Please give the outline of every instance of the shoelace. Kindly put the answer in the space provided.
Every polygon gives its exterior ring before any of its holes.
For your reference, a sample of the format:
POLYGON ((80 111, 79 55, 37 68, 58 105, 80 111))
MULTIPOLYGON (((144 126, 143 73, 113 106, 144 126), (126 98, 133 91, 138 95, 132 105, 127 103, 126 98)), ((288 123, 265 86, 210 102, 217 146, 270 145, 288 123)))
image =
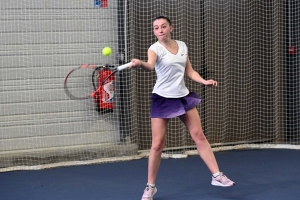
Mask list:
POLYGON ((146 188, 144 192, 144 196, 147 197, 152 197, 153 191, 154 193, 155 188, 147 187, 146 188))
POLYGON ((223 183, 230 182, 230 180, 222 173, 220 173, 219 176, 219 178, 220 176, 219 181, 223 183))

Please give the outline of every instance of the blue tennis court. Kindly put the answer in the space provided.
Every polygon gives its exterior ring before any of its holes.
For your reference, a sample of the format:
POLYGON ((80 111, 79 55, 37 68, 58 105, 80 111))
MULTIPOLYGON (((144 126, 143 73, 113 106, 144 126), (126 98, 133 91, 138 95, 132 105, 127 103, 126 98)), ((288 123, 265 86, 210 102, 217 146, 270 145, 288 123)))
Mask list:
MULTIPOLYGON (((269 149, 265 150, 240 150, 219 152, 215 153, 217 159, 222 170, 236 182, 236 186, 227 188, 217 187, 210 185, 211 177, 206 167, 198 156, 191 156, 185 159, 163 159, 156 184, 158 189, 155 200, 196 200, 200 199, 207 200, 235 199, 240 200, 266 200, 270 199, 275 200, 290 200, 298 199, 300 192, 300 176, 299 171, 300 167, 299 150, 275 149, 269 149)), ((140 159, 131 161, 83 166, 66 167, 34 171, 13 171, 0 174, 0 181, 1 185, 0 189, 1 199, 6 200, 70 200, 117 200, 124 199, 129 200, 140 199, 147 179, 147 159, 140 159)))

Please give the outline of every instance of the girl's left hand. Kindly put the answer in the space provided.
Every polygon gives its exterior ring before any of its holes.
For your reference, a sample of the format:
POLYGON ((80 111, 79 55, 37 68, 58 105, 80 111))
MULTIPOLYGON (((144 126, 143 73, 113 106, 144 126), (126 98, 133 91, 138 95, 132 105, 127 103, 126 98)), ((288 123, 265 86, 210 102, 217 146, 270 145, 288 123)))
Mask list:
POLYGON ((218 85, 217 81, 211 80, 206 80, 204 83, 204 85, 211 86, 217 86, 218 85))

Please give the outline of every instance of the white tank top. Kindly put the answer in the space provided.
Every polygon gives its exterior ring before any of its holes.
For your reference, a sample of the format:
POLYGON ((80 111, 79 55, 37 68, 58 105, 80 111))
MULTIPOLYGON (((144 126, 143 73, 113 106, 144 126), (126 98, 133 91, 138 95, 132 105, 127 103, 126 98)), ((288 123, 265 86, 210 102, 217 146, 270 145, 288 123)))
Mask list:
POLYGON ((176 40, 179 48, 177 54, 174 54, 168 51, 164 46, 157 42, 151 45, 149 49, 155 52, 157 56, 156 64, 155 65, 155 69, 157 76, 156 83, 152 92, 164 97, 169 98, 177 98, 185 96, 190 92, 185 85, 184 78, 185 70, 187 59, 187 54, 188 52, 186 44, 184 42, 176 40))

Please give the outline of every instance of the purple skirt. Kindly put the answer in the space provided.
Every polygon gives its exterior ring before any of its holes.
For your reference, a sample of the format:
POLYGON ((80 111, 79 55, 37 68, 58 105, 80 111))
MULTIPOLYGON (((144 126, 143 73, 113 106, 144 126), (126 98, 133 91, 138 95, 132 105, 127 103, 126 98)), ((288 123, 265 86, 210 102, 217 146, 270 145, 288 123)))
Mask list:
POLYGON ((151 112, 150 114, 151 118, 165 118, 167 119, 177 117, 183 115, 189 110, 195 107, 201 102, 201 98, 195 93, 194 92, 190 92, 187 96, 179 98, 166 98, 154 93, 152 95, 152 99, 151 112))

